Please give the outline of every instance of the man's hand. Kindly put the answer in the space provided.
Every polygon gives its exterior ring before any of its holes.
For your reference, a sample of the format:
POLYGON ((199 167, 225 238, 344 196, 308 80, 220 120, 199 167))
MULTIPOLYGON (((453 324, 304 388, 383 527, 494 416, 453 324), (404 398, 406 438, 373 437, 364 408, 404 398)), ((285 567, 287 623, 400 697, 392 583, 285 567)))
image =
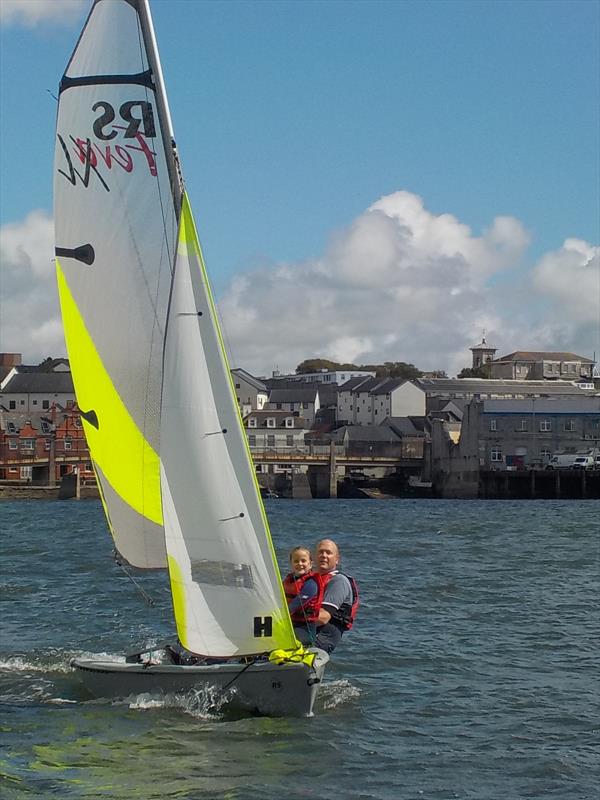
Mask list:
POLYGON ((327 624, 331 618, 331 614, 322 607, 319 611, 317 623, 321 625, 327 624))

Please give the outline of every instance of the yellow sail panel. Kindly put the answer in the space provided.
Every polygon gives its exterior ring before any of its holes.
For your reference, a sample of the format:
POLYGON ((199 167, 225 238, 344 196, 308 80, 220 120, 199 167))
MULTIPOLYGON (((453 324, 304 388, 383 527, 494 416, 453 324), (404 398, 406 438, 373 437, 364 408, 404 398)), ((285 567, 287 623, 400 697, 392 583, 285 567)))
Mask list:
POLYGON ((79 407, 83 414, 85 432, 92 457, 101 470, 115 492, 138 513, 157 525, 162 525, 162 517, 158 455, 148 443, 128 412, 113 384, 89 335, 83 320, 67 284, 61 265, 56 259, 58 289, 68 353, 79 407))
POLYGON ((188 638, 187 634, 185 584, 180 566, 175 558, 169 554, 168 561, 169 575, 170 579, 172 600, 179 642, 185 647, 188 647, 188 638))

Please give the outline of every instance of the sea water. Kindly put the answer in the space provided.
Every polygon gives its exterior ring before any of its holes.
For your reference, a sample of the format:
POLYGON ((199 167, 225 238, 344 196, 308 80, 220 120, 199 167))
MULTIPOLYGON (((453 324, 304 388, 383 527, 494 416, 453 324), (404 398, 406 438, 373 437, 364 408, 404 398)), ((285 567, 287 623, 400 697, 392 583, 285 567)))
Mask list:
POLYGON ((600 547, 600 501, 473 501, 405 500, 303 501, 271 500, 266 503, 276 550, 283 569, 289 548, 328 536, 339 542, 345 568, 359 580, 362 602, 357 623, 335 653, 311 719, 278 719, 230 713, 203 692, 167 697, 141 695, 117 702, 86 699, 68 662, 75 655, 113 655, 169 637, 174 631, 165 576, 158 572, 135 578, 154 604, 150 607, 127 575, 115 563, 99 502, 1 502, 0 766, 3 798, 164 798, 248 800, 335 798, 354 800, 544 799, 597 800, 600 793, 598 646, 600 547))

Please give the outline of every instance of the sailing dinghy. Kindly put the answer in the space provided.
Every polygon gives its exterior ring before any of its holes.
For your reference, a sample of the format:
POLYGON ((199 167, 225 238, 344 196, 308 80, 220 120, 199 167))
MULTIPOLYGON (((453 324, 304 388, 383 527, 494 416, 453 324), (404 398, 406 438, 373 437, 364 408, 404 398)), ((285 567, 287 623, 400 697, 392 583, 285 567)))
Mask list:
POLYGON ((106 516, 119 560, 139 569, 168 568, 178 640, 188 657, 178 658, 176 645, 123 661, 74 659, 72 663, 89 691, 96 696, 125 696, 147 692, 183 692, 208 686, 227 694, 233 704, 267 714, 309 715, 329 656, 319 649, 302 649, 294 635, 267 522, 240 417, 195 226, 176 151, 148 0, 95 0, 59 87, 54 183, 57 279, 66 340, 76 394, 106 516))

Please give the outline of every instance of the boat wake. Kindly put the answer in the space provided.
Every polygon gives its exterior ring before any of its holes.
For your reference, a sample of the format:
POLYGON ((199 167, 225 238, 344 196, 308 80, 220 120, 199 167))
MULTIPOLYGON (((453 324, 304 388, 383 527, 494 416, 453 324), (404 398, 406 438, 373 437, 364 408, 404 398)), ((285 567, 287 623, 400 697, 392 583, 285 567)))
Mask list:
POLYGON ((157 709, 171 709, 181 711, 194 718, 205 720, 218 720, 223 718, 233 695, 233 691, 223 692, 216 688, 208 685, 200 689, 195 689, 185 693, 160 694, 144 693, 124 699, 130 709, 152 710, 157 709))
POLYGON ((359 697, 361 693, 360 689, 356 687, 346 680, 338 680, 327 682, 322 685, 319 695, 319 704, 326 710, 330 710, 342 705, 349 703, 359 697))
POLYGON ((117 657, 110 654, 87 654, 52 650, 36 654, 0 655, 0 702, 16 705, 55 704, 70 704, 80 702, 88 697, 76 676, 70 662, 74 655, 96 657, 100 657, 106 660, 123 661, 123 657, 117 657))

